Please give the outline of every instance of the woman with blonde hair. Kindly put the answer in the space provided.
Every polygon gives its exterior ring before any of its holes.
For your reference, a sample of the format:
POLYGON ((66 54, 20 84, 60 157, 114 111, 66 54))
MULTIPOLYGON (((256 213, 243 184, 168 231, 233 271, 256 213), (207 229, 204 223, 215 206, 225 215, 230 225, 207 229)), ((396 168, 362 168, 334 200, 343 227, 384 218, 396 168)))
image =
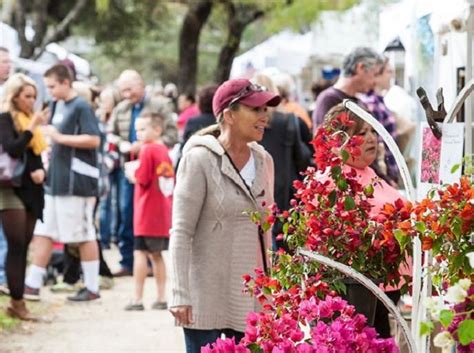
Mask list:
POLYGON ((6 269, 7 281, 11 298, 10 305, 7 309, 7 313, 11 316, 23 320, 37 320, 26 307, 23 296, 27 254, 28 247, 32 237, 35 224, 37 219, 41 219, 44 203, 44 194, 43 185, 45 174, 41 159, 41 153, 47 146, 39 127, 46 118, 47 111, 34 113, 34 106, 37 94, 36 84, 32 79, 23 74, 18 73, 11 76, 5 84, 5 98, 2 105, 3 112, 0 116, 0 144, 4 153, 8 154, 12 158, 23 160, 25 164, 20 186, 13 186, 5 182, 0 185, 0 214, 8 247, 8 251, 6 259, 6 269))

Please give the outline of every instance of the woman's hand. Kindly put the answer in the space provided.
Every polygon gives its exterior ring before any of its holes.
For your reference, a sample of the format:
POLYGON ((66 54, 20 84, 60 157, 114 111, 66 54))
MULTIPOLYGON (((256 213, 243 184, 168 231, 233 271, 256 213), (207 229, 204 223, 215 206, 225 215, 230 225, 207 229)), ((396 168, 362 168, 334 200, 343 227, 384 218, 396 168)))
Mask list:
POLYGON ((192 316, 192 306, 177 306, 169 309, 171 313, 175 318, 175 324, 179 326, 186 326, 194 323, 192 316))
POLYGON ((50 114, 49 109, 50 108, 45 108, 44 110, 34 113, 34 114, 29 126, 28 125, 28 130, 32 131, 38 126, 46 124, 50 114))
POLYGON ((43 183, 45 179, 45 171, 42 169, 38 169, 30 173, 30 176, 33 182, 38 185, 43 183))

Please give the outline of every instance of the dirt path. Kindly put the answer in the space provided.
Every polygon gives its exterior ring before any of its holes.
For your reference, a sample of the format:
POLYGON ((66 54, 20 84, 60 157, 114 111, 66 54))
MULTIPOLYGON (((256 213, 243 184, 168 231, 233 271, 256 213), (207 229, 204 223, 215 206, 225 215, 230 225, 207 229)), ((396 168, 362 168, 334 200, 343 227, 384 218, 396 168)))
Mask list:
MULTIPOLYGON (((113 289, 101 292, 101 299, 88 303, 71 303, 66 300, 66 294, 52 294, 46 287, 42 291, 43 302, 40 307, 47 309, 47 316, 52 319, 51 323, 24 324, 14 333, 0 334, 0 353, 118 353, 122 352, 133 353, 149 352, 172 353, 184 352, 184 345, 182 331, 173 325, 174 321, 170 314, 166 311, 151 310, 150 306, 154 300, 154 284, 151 278, 147 279, 144 302, 146 310, 142 312, 127 312, 122 309, 128 302, 133 292, 133 283, 131 277, 115 279, 115 285, 113 289)), ((111 250, 104 253, 110 266, 116 264, 118 255, 116 250, 111 250)))

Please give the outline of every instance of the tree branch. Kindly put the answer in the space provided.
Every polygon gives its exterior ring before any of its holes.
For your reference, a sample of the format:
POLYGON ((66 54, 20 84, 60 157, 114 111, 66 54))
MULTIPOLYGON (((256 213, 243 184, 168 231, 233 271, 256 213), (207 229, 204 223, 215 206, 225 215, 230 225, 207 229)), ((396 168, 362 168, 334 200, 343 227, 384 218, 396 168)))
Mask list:
POLYGON ((239 49, 243 32, 247 26, 264 15, 264 11, 254 4, 247 3, 234 3, 233 1, 225 0, 223 2, 226 8, 228 15, 228 34, 225 45, 221 49, 215 75, 215 79, 216 83, 221 83, 228 79, 230 74, 232 63, 235 56, 239 49))
POLYGON ((35 59, 39 57, 43 52, 45 48, 49 43, 56 42, 62 40, 67 37, 67 32, 71 24, 76 21, 87 4, 89 0, 77 0, 74 6, 65 17, 51 33, 46 36, 42 43, 40 48, 35 54, 35 59))

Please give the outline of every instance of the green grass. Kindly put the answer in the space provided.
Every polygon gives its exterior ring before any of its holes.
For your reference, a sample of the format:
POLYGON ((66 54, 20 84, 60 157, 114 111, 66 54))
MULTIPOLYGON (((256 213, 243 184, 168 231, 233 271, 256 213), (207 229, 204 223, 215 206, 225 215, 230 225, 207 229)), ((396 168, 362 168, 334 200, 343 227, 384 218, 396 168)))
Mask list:
POLYGON ((5 309, 7 306, 10 298, 7 296, 0 296, 0 333, 7 331, 13 330, 20 322, 20 320, 9 317, 6 313, 5 309))

